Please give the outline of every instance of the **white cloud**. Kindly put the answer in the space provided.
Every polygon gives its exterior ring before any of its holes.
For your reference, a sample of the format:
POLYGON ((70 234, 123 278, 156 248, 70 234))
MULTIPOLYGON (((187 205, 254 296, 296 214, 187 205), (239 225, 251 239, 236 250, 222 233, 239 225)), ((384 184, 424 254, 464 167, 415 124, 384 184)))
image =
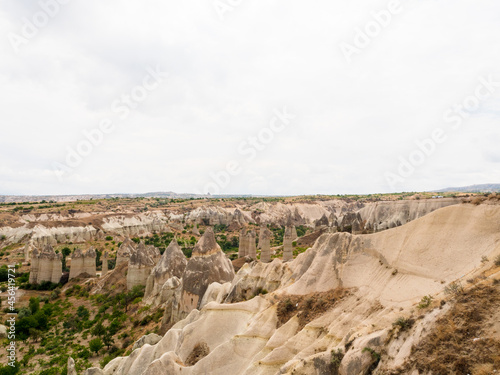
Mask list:
MULTIPOLYGON (((479 76, 493 74, 500 82, 500 25, 497 21, 500 5, 496 1, 428 0, 410 2, 370 44, 348 65, 338 45, 342 41, 351 42, 357 28, 362 28, 371 18, 371 12, 387 8, 387 1, 334 2, 323 0, 308 3, 296 0, 242 3, 220 20, 210 1, 151 1, 147 2, 71 0, 16 54, 9 43, 8 32, 21 33, 24 17, 31 19, 40 9, 39 4, 6 0, 0 7, 0 97, 1 119, 0 158, 0 194, 40 194, 166 191, 191 192, 200 190, 230 160, 240 160, 244 169, 222 192, 229 193, 278 194, 369 192, 390 191, 383 174, 396 168, 399 156, 406 156, 413 150, 416 140, 428 137, 434 128, 446 126, 441 118, 448 108, 473 93, 479 76), (64 163, 68 146, 73 148, 83 139, 82 131, 98 127, 101 119, 112 119, 116 127, 68 177, 60 181, 50 172, 53 161, 64 163), (238 152, 238 144, 270 124, 274 110, 285 106, 298 117, 249 163, 238 152), (171 75, 122 121, 111 109, 112 103, 141 83, 148 67, 160 66, 171 75)), ((500 181, 497 144, 500 94, 500 89, 466 122, 462 131, 450 134, 450 138, 395 190, 424 190, 443 186, 500 181)))

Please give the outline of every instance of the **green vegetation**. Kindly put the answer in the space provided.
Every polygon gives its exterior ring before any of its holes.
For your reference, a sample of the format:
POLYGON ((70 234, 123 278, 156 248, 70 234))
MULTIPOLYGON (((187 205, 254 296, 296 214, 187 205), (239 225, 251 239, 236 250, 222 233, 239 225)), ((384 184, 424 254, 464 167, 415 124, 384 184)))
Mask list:
POLYGON ((71 251, 69 247, 63 247, 65 248, 61 249, 62 259, 62 266, 63 272, 69 272, 69 269, 66 264, 66 257, 70 255, 71 253, 71 251))
POLYGON ((218 235, 217 234, 216 239, 221 248, 224 252, 237 252, 239 247, 239 238, 236 236, 232 236, 230 240, 228 239, 226 235, 218 235))
POLYGON ((96 339, 92 339, 89 343, 89 347, 91 351, 92 352, 93 352, 97 355, 100 350, 105 346, 100 338, 94 338, 96 339))
POLYGON ((444 290, 445 294, 455 296, 457 296, 463 293, 464 291, 464 289, 460 282, 461 281, 455 281, 446 286, 444 290))
MULTIPOLYGON (((104 357, 100 363, 107 363, 117 356, 124 355, 127 347, 132 341, 128 338, 129 334, 125 330, 130 326, 127 312, 133 304, 140 302, 144 294, 144 287, 138 286, 129 291, 112 295, 108 294, 89 295, 90 286, 84 286, 76 284, 68 288, 62 295, 59 287, 55 289, 49 294, 41 297, 31 297, 27 307, 20 308, 16 324, 17 338, 24 342, 22 354, 19 364, 19 373, 25 373, 28 368, 33 369, 36 363, 42 367, 35 373, 40 374, 65 374, 68 357, 72 356, 75 360, 75 365, 78 372, 92 366, 88 359, 104 352, 104 357), (115 345, 116 335, 119 335, 124 346, 118 349, 115 345), (75 306, 71 303, 76 299, 83 301, 75 306), (89 340, 87 344, 83 344, 80 340, 89 340)), ((160 309, 140 320, 141 324, 145 325, 152 321, 159 322, 163 316, 164 310, 160 309)), ((15 372, 4 372, 10 369, 0 367, 0 374, 15 374, 15 372)))
MULTIPOLYGON (((366 347, 361 351, 364 352, 369 352, 371 355, 372 359, 374 362, 370 368, 373 371, 378 365, 381 359, 381 357, 380 353, 377 352, 371 348, 367 347, 366 347)), ((371 371, 370 372, 371 374, 371 371)))
POLYGON ((306 251, 309 247, 296 247, 293 249, 293 253, 294 257, 295 257, 300 254, 306 251))
POLYGON ((20 289, 45 291, 49 290, 53 290, 61 286, 60 285, 60 284, 49 282, 51 281, 42 281, 41 283, 37 284, 31 284, 28 282, 29 278, 29 273, 24 273, 22 281, 19 278, 17 281, 20 289))
POLYGON ((433 299, 434 298, 430 295, 422 297, 422 298, 420 302, 417 306, 420 310, 421 309, 429 307, 433 299))
POLYGON ((394 327, 398 327, 399 328, 399 332, 407 331, 408 330, 414 325, 415 321, 414 319, 410 318, 399 317, 393 324, 394 327))
POLYGON ((15 375, 19 373, 19 368, 20 370, 19 364, 20 363, 16 362, 14 367, 7 365, 0 365, 0 375, 15 375))
POLYGON ((273 237, 271 239, 271 247, 283 245, 283 240, 285 228, 278 226, 272 225, 268 225, 268 229, 273 233, 273 237))
POLYGON ((500 255, 496 257, 494 261, 494 262, 496 266, 500 266, 500 255))
POLYGON ((332 350, 331 353, 331 358, 330 362, 332 369, 332 371, 334 374, 338 373, 338 370, 340 366, 342 360, 344 356, 344 353, 340 350, 342 349, 337 349, 337 351, 332 350))

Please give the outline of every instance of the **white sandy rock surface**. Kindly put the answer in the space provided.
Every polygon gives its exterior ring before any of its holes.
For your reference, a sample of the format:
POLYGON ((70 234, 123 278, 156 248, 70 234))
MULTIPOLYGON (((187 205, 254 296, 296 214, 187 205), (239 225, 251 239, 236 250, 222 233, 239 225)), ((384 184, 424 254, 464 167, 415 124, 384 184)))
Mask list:
MULTIPOLYGON (((251 285, 252 281, 265 285, 265 279, 272 269, 281 279, 275 292, 239 303, 223 304, 214 301, 206 304, 200 311, 194 309, 186 319, 179 322, 155 345, 144 345, 129 356, 112 360, 103 371, 107 375, 202 374, 317 374, 320 368, 327 366, 331 350, 343 348, 348 341, 352 345, 341 362, 340 374, 353 375, 366 373, 373 360, 363 347, 370 346, 376 351, 385 346, 393 356, 388 362, 395 366, 404 362, 411 352, 411 345, 417 344, 424 334, 423 327, 427 328, 446 309, 436 309, 413 327, 403 338, 390 338, 388 331, 397 317, 410 314, 411 310, 424 295, 439 295, 447 283, 476 274, 482 269, 481 256, 487 256, 491 259, 500 253, 500 206, 486 213, 489 207, 463 205, 443 208, 401 227, 370 235, 325 234, 318 239, 314 246, 288 264, 277 261, 264 265, 256 262, 244 266, 232 282, 232 289, 246 290, 241 284, 251 285), (296 316, 277 329, 276 299, 288 294, 300 295, 329 290, 339 286, 350 289, 351 295, 337 302, 331 310, 300 328, 296 316), (185 364, 193 350, 201 345, 208 348, 208 353, 194 365, 185 364)), ((220 284, 209 290, 211 295, 219 295, 220 284)))

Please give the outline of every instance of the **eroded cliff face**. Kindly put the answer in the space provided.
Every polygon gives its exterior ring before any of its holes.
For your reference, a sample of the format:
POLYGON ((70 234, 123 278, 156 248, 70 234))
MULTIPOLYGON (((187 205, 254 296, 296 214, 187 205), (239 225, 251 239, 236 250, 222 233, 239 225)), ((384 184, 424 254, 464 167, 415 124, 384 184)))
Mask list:
POLYGON ((59 283, 62 275, 62 261, 61 254, 56 254, 51 245, 46 245, 40 249, 35 248, 32 252, 32 261, 29 282, 33 284, 38 284, 44 281, 48 281, 54 283, 59 283))
POLYGON ((212 229, 208 228, 196 245, 183 273, 182 280, 182 289, 180 305, 179 317, 183 317, 196 308, 198 308, 204 294, 209 285, 214 282, 222 283, 232 281, 234 277, 234 269, 230 261, 217 243, 212 229))
POLYGON ((185 224, 215 225, 220 224, 228 225, 232 230, 237 230, 251 223, 290 226, 305 225, 313 228, 320 227, 355 226, 355 232, 383 230, 404 224, 440 208, 461 203, 461 199, 445 198, 428 200, 394 201, 364 203, 356 202, 348 203, 342 200, 321 201, 310 203, 276 203, 262 202, 249 206, 236 205, 227 207, 222 207, 210 204, 180 213, 174 210, 152 210, 146 213, 131 213, 123 214, 108 212, 62 214, 20 215, 13 225, 0 227, 0 235, 6 235, 5 243, 30 242, 35 246, 54 245, 58 243, 78 243, 100 239, 107 235, 116 235, 126 237, 138 237, 158 233, 172 232, 172 228, 182 231, 185 224), (357 222, 351 220, 353 213, 358 218, 357 222))
POLYGON ((69 280, 76 278, 83 274, 87 277, 96 277, 96 254, 95 249, 91 247, 87 251, 83 251, 78 248, 72 253, 69 277, 69 280))
MULTIPOLYGON (((500 207, 462 205, 444 208, 398 228, 369 235, 352 235, 348 233, 324 233, 312 247, 289 263, 276 259, 269 263, 254 262, 244 265, 232 281, 204 286, 196 278, 197 262, 192 265, 194 271, 188 279, 193 281, 185 290, 200 301, 186 318, 177 323, 154 345, 144 344, 129 356, 113 359, 100 373, 108 375, 203 374, 324 374, 337 372, 344 375, 365 374, 377 367, 380 373, 404 367, 404 373, 423 374, 411 361, 412 348, 418 347, 454 304, 448 302, 442 307, 437 301, 444 297, 442 288, 454 281, 482 274, 489 267, 481 261, 485 256, 491 259, 500 254, 500 207), (424 309, 416 309, 416 304, 426 295, 432 295, 437 302, 424 309), (400 318, 408 319, 408 325, 392 325, 400 318)), ((211 237, 199 245, 198 256, 209 258, 218 252, 211 237)), ((500 270, 488 272, 485 283, 500 270)))
POLYGON ((131 252, 128 264, 127 281, 127 289, 131 290, 138 285, 145 286, 148 278, 160 257, 160 252, 153 246, 147 246, 140 242, 136 248, 131 252))
POLYGON ((153 269, 147 280, 144 299, 147 301, 151 301, 152 304, 156 304, 163 303, 157 297, 161 294, 162 288, 166 281, 174 277, 180 279, 184 272, 188 261, 178 244, 176 239, 173 239, 162 255, 159 261, 153 269))
POLYGON ((134 242, 129 238, 127 236, 118 249, 116 259, 116 266, 118 266, 122 264, 128 264, 129 260, 132 255, 136 250, 136 246, 134 242))
POLYGON ((406 200, 386 202, 382 201, 369 204, 359 210, 359 214, 362 221, 365 221, 367 227, 376 231, 380 231, 402 225, 426 215, 438 209, 458 204, 462 201, 456 198, 441 198, 439 199, 411 200, 406 200))

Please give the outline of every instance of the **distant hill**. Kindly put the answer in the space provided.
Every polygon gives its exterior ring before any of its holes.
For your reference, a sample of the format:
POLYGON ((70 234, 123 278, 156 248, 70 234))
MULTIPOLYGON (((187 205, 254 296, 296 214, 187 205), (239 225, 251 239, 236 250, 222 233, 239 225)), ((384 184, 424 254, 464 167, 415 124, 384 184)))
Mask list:
POLYGON ((493 184, 480 184, 461 187, 451 187, 439 190, 439 192, 464 192, 475 193, 496 192, 500 192, 500 184, 495 184, 491 183, 493 184))
POLYGON ((141 197, 150 198, 165 198, 178 199, 201 198, 205 196, 194 194, 179 194, 172 192, 150 192, 152 193, 134 194, 86 194, 64 195, 0 195, 0 203, 23 202, 32 202, 49 201, 62 202, 82 200, 99 199, 122 198, 137 198, 141 197))
POLYGON ((64 195, 0 195, 0 203, 13 203, 50 201, 57 202, 68 202, 80 200, 102 199, 121 198, 164 198, 175 199, 220 198, 243 197, 256 197, 253 195, 209 195, 211 194, 203 195, 187 193, 163 192, 150 192, 148 193, 136 193, 125 194, 121 193, 113 194, 86 194, 64 195))

